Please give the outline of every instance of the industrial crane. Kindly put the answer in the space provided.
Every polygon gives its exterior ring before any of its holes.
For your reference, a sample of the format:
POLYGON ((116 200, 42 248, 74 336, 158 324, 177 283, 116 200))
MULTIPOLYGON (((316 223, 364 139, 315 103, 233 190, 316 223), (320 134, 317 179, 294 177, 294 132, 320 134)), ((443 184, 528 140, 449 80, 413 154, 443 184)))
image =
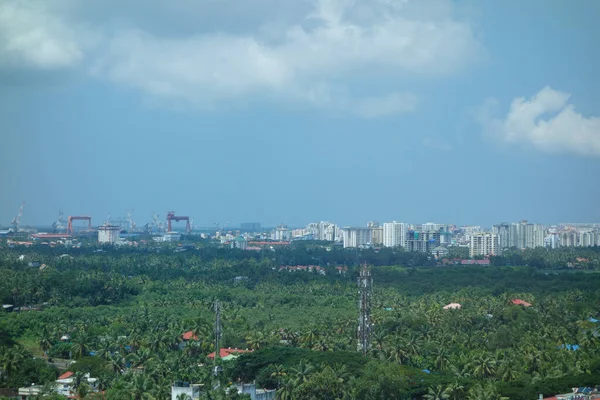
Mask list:
POLYGON ((26 204, 24 200, 21 204, 18 215, 12 219, 11 224, 13 225, 15 233, 20 231, 20 220, 22 216, 25 204, 26 204))
POLYGON ((60 209, 59 212, 59 216, 57 221, 52 224, 53 231, 56 233, 58 233, 61 231, 65 230, 65 226, 64 215, 62 211, 60 209))
POLYGON ((134 210, 132 208, 131 210, 127 210, 127 215, 128 231, 131 233, 135 232, 137 226, 134 220, 133 219, 133 214, 134 210))
POLYGON ((185 232, 187 234, 191 232, 190 218, 187 216, 176 216, 174 211, 171 211, 167 213, 168 232, 172 232, 172 221, 174 221, 178 222, 183 220, 186 221, 186 225, 185 232))
POLYGON ((89 216, 69 216, 68 219, 67 233, 71 235, 74 233, 73 224, 71 223, 75 220, 83 220, 88 221, 88 230, 92 229, 91 221, 91 217, 89 216))

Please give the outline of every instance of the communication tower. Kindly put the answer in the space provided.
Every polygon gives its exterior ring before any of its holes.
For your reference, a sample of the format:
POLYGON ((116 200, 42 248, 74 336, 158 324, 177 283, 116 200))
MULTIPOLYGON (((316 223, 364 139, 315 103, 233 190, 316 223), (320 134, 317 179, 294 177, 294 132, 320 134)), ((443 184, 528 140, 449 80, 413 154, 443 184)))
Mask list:
POLYGON ((372 329, 371 320, 372 279, 371 272, 369 267, 365 262, 361 267, 358 279, 359 297, 359 305, 358 338, 358 343, 357 350, 365 356, 370 348, 371 333, 372 329))
MULTIPOLYGON (((219 301, 215 300, 214 306, 215 316, 214 338, 215 350, 213 373, 215 377, 222 371, 222 366, 218 365, 218 358, 220 358, 220 351, 221 327, 220 315, 221 313, 221 307, 219 301)), ((219 382, 217 378, 216 386, 219 387, 219 382)))

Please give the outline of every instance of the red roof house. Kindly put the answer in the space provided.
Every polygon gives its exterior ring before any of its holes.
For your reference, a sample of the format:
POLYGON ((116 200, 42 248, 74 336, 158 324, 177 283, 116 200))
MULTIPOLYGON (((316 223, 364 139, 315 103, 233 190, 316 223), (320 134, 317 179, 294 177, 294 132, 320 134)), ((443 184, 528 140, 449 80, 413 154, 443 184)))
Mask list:
POLYGON ((182 339, 187 341, 192 340, 198 341, 198 336, 193 333, 195 332, 191 331, 187 331, 182 335, 182 339))
POLYGON ((59 380, 66 379, 70 378, 74 373, 70 371, 68 371, 58 377, 57 379, 59 380))
MULTIPOLYGON (((251 351, 253 350, 236 349, 228 348, 221 348, 219 353, 219 357, 223 359, 228 358, 232 356, 237 356, 243 353, 253 352, 251 351)), ((207 357, 213 359, 214 359, 215 355, 215 352, 211 352, 207 357)))
POLYGON ((533 305, 523 300, 519 299, 514 299, 510 301, 512 302, 510 303, 517 305, 521 305, 525 307, 529 307, 533 305))

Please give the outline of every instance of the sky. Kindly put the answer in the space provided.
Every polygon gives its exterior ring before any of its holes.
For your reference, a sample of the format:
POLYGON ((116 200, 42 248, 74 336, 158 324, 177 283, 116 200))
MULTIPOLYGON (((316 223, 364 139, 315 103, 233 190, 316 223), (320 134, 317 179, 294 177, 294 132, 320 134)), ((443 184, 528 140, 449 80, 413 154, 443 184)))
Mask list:
POLYGON ((244 222, 298 226, 323 219, 345 225, 363 225, 370 221, 434 222, 489 226, 502 221, 526 220, 548 224, 567 222, 600 222, 600 53, 598 49, 600 1, 534 0, 523 1, 459 0, 178 0, 107 0, 99 1, 59 0, 32 1, 4 0, 0 4, 0 225, 8 226, 24 200, 26 204, 21 223, 51 225, 61 209, 65 215, 91 215, 94 225, 132 210, 138 225, 151 221, 151 214, 172 211, 193 218, 195 226, 234 225, 244 222))

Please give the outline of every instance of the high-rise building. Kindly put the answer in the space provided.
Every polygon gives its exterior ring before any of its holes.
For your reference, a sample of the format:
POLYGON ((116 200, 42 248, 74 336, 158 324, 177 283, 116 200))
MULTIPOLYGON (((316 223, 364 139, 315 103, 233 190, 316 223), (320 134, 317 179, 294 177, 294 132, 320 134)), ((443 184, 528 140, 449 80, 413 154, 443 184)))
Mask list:
POLYGON ((408 251, 413 251, 427 253, 431 253, 434 248, 440 246, 440 242, 441 232, 437 231, 409 230, 406 232, 405 249, 408 251))
POLYGON ((498 239, 498 235, 491 233, 477 233, 470 236, 470 243, 469 247, 470 257, 481 256, 500 255, 501 251, 499 248, 498 239))
POLYGON ((343 229, 343 244, 344 248, 352 248, 366 246, 370 245, 372 240, 371 235, 371 231, 369 228, 357 227, 348 227, 343 229))
POLYGON ((498 245, 500 249, 506 249, 512 247, 513 243, 511 241, 511 226, 507 223, 502 223, 497 225, 493 225, 492 232, 498 236, 498 245))
POLYGON ((103 225, 98 227, 98 239, 99 243, 104 244, 113 244, 117 242, 119 238, 120 231, 120 227, 116 225, 103 225))
POLYGON ((272 233, 272 240, 279 241, 290 241, 292 237, 292 231, 286 227, 288 226, 284 224, 280 224, 272 233))
POLYGON ((500 249, 505 249, 515 247, 520 249, 529 248, 542 247, 545 245, 546 231, 544 226, 537 224, 529 223, 526 221, 521 221, 521 222, 509 224, 507 223, 503 223, 493 226, 492 232, 498 236, 498 245, 500 249))
POLYGON ((373 246, 379 246, 383 245, 383 228, 379 223, 379 222, 374 221, 370 221, 367 225, 367 226, 371 231, 371 242, 373 246))
POLYGON ((261 229, 261 223, 255 222, 244 222, 246 223, 241 223, 240 227, 242 231, 253 232, 259 232, 261 229))
POLYGON ((405 223, 393 221, 394 222, 383 223, 383 246, 388 247, 406 247, 406 233, 407 231, 405 223))
POLYGON ((305 229, 312 234, 315 240, 330 241, 335 241, 339 229, 336 224, 326 221, 321 221, 317 223, 309 223, 305 229))

